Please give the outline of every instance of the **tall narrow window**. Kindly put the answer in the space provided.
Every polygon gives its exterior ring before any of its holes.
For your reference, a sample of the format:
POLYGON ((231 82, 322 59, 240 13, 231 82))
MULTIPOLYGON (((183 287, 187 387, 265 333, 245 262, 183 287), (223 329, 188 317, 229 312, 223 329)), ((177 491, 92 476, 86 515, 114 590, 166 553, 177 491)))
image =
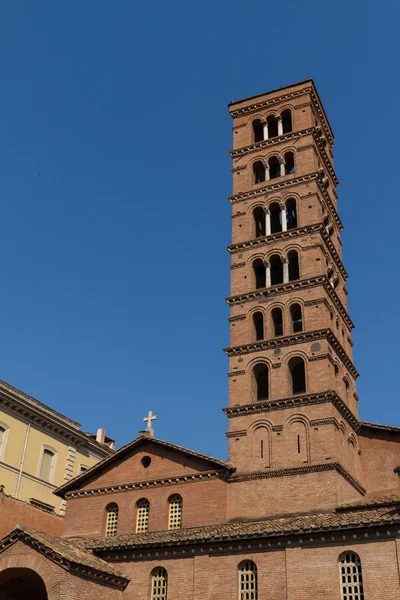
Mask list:
POLYGON ((299 262, 298 255, 297 251, 293 250, 288 253, 289 271, 289 281, 291 281, 296 280, 300 278, 299 267, 299 262))
POLYGON ((270 179, 272 179, 276 178, 280 176, 280 163, 278 158, 274 156, 269 159, 268 163, 269 165, 270 179))
POLYGON ((286 206, 287 222, 287 229, 290 229, 297 228, 297 219, 296 202, 294 198, 290 198, 292 199, 287 200, 285 206, 286 206))
POLYGON ((117 503, 112 503, 107 506, 106 511, 106 518, 105 537, 112 537, 117 535, 118 521, 118 513, 119 511, 117 503))
POLYGON ((255 227, 255 237, 257 238, 262 237, 266 235, 266 231, 265 224, 266 224, 265 217, 265 213, 263 208, 261 207, 256 207, 253 211, 253 215, 255 227))
POLYGON ((291 377, 292 387, 292 394, 305 393, 306 389, 305 368, 304 361, 301 357, 292 357, 289 362, 289 369, 291 377))
POLYGON ((259 312, 254 312, 253 316, 254 336, 256 341, 263 340, 264 338, 264 318, 263 313, 259 312))
POLYGON ((278 125, 276 117, 272 115, 271 115, 267 118, 268 128, 268 137, 271 138, 278 136, 278 125))
POLYGON ((281 117, 282 117, 283 133, 290 133, 292 130, 292 115, 290 110, 286 110, 282 112, 281 117))
POLYGON ((364 600, 362 570, 360 557, 354 552, 347 551, 341 554, 339 558, 339 568, 341 587, 341 596, 342 600, 364 600))
POLYGON ((182 498, 179 494, 175 494, 169 498, 169 510, 168 529, 171 530, 176 529, 180 529, 182 525, 182 498))
POLYGON ((51 478, 52 478, 53 464, 55 453, 50 450, 46 449, 43 452, 42 460, 40 470, 40 479, 50 482, 51 478))
POLYGON ((284 156, 285 170, 285 174, 291 174, 295 173, 295 171, 294 156, 292 152, 286 152, 284 156))
POLYGON ((274 331, 274 335, 275 337, 282 336, 283 334, 283 319, 282 312, 281 308, 276 307, 278 308, 274 308, 271 312, 271 315, 273 323, 274 331))
POLYGON ((137 502, 136 509, 136 533, 143 533, 148 531, 149 518, 149 514, 150 504, 148 500, 143 498, 137 502))
POLYGON ((254 142, 256 143, 263 140, 264 139, 263 130, 263 126, 261 120, 258 119, 254 121, 253 122, 254 142))
POLYGON ((279 204, 274 202, 275 203, 272 203, 270 207, 271 223, 271 233, 276 233, 282 231, 281 214, 281 210, 279 204))
POLYGON ((271 285, 275 285, 283 283, 283 265, 282 260, 280 255, 274 255, 270 258, 271 276, 271 285))
POLYGON ((167 600, 168 575, 166 569, 161 567, 157 567, 152 571, 151 578, 151 600, 167 600))
POLYGON ((257 568, 253 561, 249 560, 250 561, 244 561, 240 563, 238 568, 239 574, 239 600, 257 600, 258 596, 257 568))
POLYGON ((257 400, 264 400, 268 399, 269 395, 269 375, 268 366, 263 363, 255 364, 253 371, 255 386, 255 395, 257 400))
POLYGON ((256 184, 260 183, 265 181, 265 169, 264 165, 262 161, 258 161, 253 164, 254 182, 256 184))
POLYGON ((300 332, 303 330, 302 314, 301 307, 300 305, 296 303, 291 305, 290 310, 292 325, 292 329, 293 333, 300 332))
POLYGON ((256 259, 253 263, 253 269, 256 289, 266 288, 266 268, 263 261, 260 259, 256 259))

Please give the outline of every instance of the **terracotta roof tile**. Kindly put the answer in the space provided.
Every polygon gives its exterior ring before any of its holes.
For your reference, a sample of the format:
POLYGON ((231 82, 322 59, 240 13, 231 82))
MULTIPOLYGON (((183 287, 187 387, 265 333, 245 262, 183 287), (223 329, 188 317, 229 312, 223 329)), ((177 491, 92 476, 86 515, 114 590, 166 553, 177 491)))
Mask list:
POLYGON ((400 504, 400 493, 396 493, 377 497, 364 497, 356 502, 343 504, 336 508, 337 511, 344 510, 372 507, 383 506, 395 505, 400 504))
POLYGON ((340 512, 277 518, 254 522, 238 522, 206 527, 192 528, 170 531, 162 531, 137 534, 127 534, 111 538, 86 539, 86 547, 96 550, 109 550, 120 548, 137 548, 153 546, 167 546, 185 544, 195 544, 205 542, 220 542, 226 540, 249 538, 260 538, 302 534, 319 531, 366 527, 394 522, 400 522, 400 507, 388 506, 367 510, 340 512))

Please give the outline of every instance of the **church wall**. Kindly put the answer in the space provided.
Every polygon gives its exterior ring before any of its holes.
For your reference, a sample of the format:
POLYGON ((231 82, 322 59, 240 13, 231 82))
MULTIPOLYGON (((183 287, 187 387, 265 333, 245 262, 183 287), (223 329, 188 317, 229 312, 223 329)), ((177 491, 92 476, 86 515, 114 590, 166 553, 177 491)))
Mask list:
MULTIPOLYGON (((112 502, 117 503, 119 508, 118 521, 118 534, 135 532, 136 522, 136 504, 139 499, 146 498, 150 501, 149 531, 166 530, 168 525, 168 499, 175 493, 181 494, 183 500, 182 513, 182 528, 216 524, 226 521, 226 483, 218 478, 202 481, 177 485, 168 485, 135 491, 95 495, 82 498, 72 498, 68 500, 65 518, 64 531, 64 536, 83 535, 95 535, 100 536, 104 534, 106 506, 112 502)), ((115 483, 111 472, 109 478, 110 485, 115 483)))
POLYGON ((378 493, 376 492, 400 491, 400 479, 399 474, 394 472, 395 468, 400 465, 400 435, 382 431, 364 432, 359 437, 359 442, 362 453, 361 455, 363 476, 369 495, 378 493))
POLYGON ((29 527, 55 535, 62 535, 64 519, 56 514, 52 514, 39 509, 26 502, 18 500, 4 494, 0 494, 0 538, 8 533, 15 528, 17 524, 29 527))

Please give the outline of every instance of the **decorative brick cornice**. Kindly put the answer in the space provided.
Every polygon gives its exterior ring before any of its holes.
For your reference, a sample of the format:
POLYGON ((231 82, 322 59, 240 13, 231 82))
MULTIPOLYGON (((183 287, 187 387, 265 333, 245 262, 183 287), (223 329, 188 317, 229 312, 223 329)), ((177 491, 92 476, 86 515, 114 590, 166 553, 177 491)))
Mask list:
POLYGON ((328 360, 334 367, 334 361, 332 357, 329 353, 325 353, 323 354, 317 355, 308 357, 308 361, 311 362, 322 360, 328 360))
POLYGON ((233 219, 243 216, 247 215, 245 214, 247 213, 243 211, 239 211, 235 213, 230 217, 233 219))
POLYGON ((285 178, 279 178, 271 180, 265 185, 231 196, 229 199, 232 205, 247 200, 263 196, 271 192, 277 192, 284 189, 315 181, 326 203, 340 232, 344 228, 332 200, 322 182, 322 177, 320 171, 296 177, 285 178))
POLYGON ((297 467, 249 472, 231 476, 229 483, 255 480, 256 479, 262 479, 291 476, 335 470, 349 482, 361 495, 365 495, 366 490, 338 461, 324 462, 326 463, 308 464, 302 465, 297 467))
POLYGON ((236 371, 231 371, 227 373, 228 377, 231 378, 236 376, 240 376, 245 374, 245 370, 234 370, 236 371))
MULTIPOLYGON (((240 158, 247 155, 259 152, 261 150, 270 148, 283 143, 291 142, 295 142, 302 138, 309 136, 313 137, 314 143, 306 146, 298 147, 297 151, 302 151, 310 148, 317 149, 334 184, 335 185, 339 185, 339 181, 334 170, 332 163, 324 147, 317 126, 305 129, 291 132, 265 140, 260 141, 252 144, 231 150, 230 155, 233 159, 240 158)), ((246 167, 241 166, 239 167, 233 167, 232 172, 246 167)))
POLYGON ((244 320, 246 319, 246 315, 244 314, 239 314, 241 315, 232 316, 228 318, 229 323, 230 322, 234 322, 244 320))
POLYGON ((333 309, 332 308, 331 306, 326 299, 327 298, 317 298, 319 299, 307 300, 304 303, 305 306, 312 306, 320 304, 324 304, 329 311, 333 309))
POLYGON ((234 270, 238 268, 240 268, 246 266, 246 262, 242 262, 238 263, 233 263, 233 264, 229 266, 230 270, 234 270))
POLYGON ((237 430, 239 431, 234 431, 226 432, 226 437, 229 438, 243 437, 247 436, 247 430, 237 430))
POLYGON ((247 167, 247 165, 238 165, 240 166, 233 167, 231 170, 232 173, 239 172, 246 169, 247 167))
POLYGON ((311 278, 301 279, 282 284, 275 285, 267 288, 258 289, 225 298, 229 306, 239 305, 250 302, 259 301, 264 298, 274 297, 280 295, 290 292, 322 286, 334 304, 349 329, 351 330, 355 327, 347 312, 336 293, 330 284, 326 276, 324 275, 311 278))
POLYGON ((334 425, 335 429, 340 430, 339 423, 335 417, 330 417, 332 418, 324 418, 312 420, 310 422, 310 426, 313 427, 317 427, 330 425, 334 425))
POLYGON ((322 392, 306 394, 299 394, 295 396, 273 400, 257 401, 247 404, 231 406, 223 409, 223 412, 230 418, 275 411, 291 408, 297 408, 306 406, 330 403, 334 406, 356 433, 360 432, 360 425, 358 420, 345 403, 341 399, 335 390, 327 390, 322 392))
POLYGON ((192 475, 169 477, 150 480, 140 482, 103 486, 97 488, 79 489, 68 492, 64 495, 66 499, 77 498, 83 498, 98 495, 106 495, 131 491, 134 490, 142 490, 151 489, 157 487, 166 487, 172 485, 187 483, 189 482, 194 483, 216 478, 223 478, 227 475, 224 470, 219 471, 214 471, 196 473, 192 475))
MULTIPOLYGON (((313 331, 301 332, 287 336, 283 336, 254 342, 246 344, 224 348, 224 351, 229 357, 240 356, 256 352, 291 346, 297 344, 312 343, 318 340, 326 339, 353 377, 356 379, 359 375, 352 362, 331 329, 322 329, 313 331)), ((317 359, 317 357, 312 357, 308 360, 317 359)))

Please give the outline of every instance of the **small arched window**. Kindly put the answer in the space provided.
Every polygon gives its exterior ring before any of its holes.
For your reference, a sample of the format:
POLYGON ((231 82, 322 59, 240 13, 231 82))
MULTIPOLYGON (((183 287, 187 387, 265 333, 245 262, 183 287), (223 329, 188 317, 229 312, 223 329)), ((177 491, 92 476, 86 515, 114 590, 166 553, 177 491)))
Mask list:
POLYGON ((306 386, 305 369, 304 360, 300 357, 292 357, 289 362, 289 369, 291 377, 292 387, 292 394, 304 393, 306 390, 306 386))
POLYGON ((290 110, 289 109, 282 112, 281 117, 282 119, 283 133, 290 133, 292 130, 292 114, 290 110))
POLYGON ((288 257, 289 269, 289 281, 297 280, 300 278, 299 267, 299 263, 298 254, 296 250, 293 250, 288 253, 287 259, 288 257))
POLYGON ((286 175, 295 173, 294 155, 292 152, 288 152, 284 154, 285 172, 286 175))
POLYGON ((283 265, 282 260, 280 255, 273 255, 270 259, 271 281, 271 285, 275 285, 283 283, 283 265))
POLYGON ((280 162, 278 158, 279 157, 274 156, 269 159, 268 163, 269 167, 269 174, 271 180, 280 176, 280 162))
POLYGON ((149 514, 150 504, 148 500, 143 498, 137 502, 136 507, 136 533, 142 533, 148 531, 149 518, 149 514))
POLYGON ((251 560, 241 561, 238 568, 239 576, 239 600, 257 600, 258 596, 257 568, 255 563, 251 560))
POLYGON ((107 506, 106 511, 106 518, 105 537, 113 537, 117 535, 118 521, 118 517, 119 509, 117 503, 112 503, 107 506))
POLYGON ((169 498, 169 503, 168 530, 180 529, 182 525, 182 498, 179 494, 175 494, 169 498))
POLYGON ((274 334, 275 337, 282 336, 283 334, 283 314, 281 308, 277 307, 271 311, 271 315, 273 324, 274 334))
POLYGON ((264 339, 264 317, 262 312, 257 311, 253 314, 253 318, 254 336, 256 341, 259 341, 264 339))
POLYGON ((256 143, 260 141, 263 141, 264 137, 263 132, 263 125, 260 119, 258 119, 253 121, 254 142, 256 143))
POLYGON ((341 591, 341 600, 364 600, 361 560, 357 553, 349 551, 346 551, 341 554, 339 558, 339 568, 341 591))
POLYGON ((53 472, 54 468, 55 452, 48 449, 44 449, 43 452, 40 469, 40 473, 39 477, 43 480, 49 482, 52 480, 53 472))
POLYGON ((259 259, 256 259, 253 263, 253 269, 256 289, 266 288, 266 269, 263 260, 259 259))
POLYGON ((151 577, 151 600, 167 600, 168 576, 166 569, 162 567, 158 567, 152 570, 151 577))
POLYGON ((268 131, 268 138, 272 138, 278 136, 278 123, 276 117, 272 115, 271 115, 267 117, 268 131))
POLYGON ((290 198, 292 199, 287 200, 285 206, 286 206, 287 222, 287 229, 290 229, 297 228, 297 219, 296 202, 294 198, 290 198))
POLYGON ((255 395, 257 400, 267 400, 269 397, 269 375, 268 366, 263 363, 259 363, 254 366, 253 372, 255 387, 255 395))
POLYGON ((266 234, 266 227, 265 213, 263 207, 257 207, 253 210, 253 214, 255 229, 255 238, 264 237, 266 234))
POLYGON ((301 307, 300 305, 296 303, 291 305, 290 310, 292 325, 292 329, 293 333, 300 332, 303 330, 302 314, 301 307))
POLYGON ((262 161, 258 161, 253 164, 254 182, 256 184, 260 183, 265 181, 265 169, 264 165, 262 161))
POLYGON ((270 205, 271 230, 271 233, 276 233, 282 231, 281 214, 281 210, 279 205, 276 201, 270 205))

